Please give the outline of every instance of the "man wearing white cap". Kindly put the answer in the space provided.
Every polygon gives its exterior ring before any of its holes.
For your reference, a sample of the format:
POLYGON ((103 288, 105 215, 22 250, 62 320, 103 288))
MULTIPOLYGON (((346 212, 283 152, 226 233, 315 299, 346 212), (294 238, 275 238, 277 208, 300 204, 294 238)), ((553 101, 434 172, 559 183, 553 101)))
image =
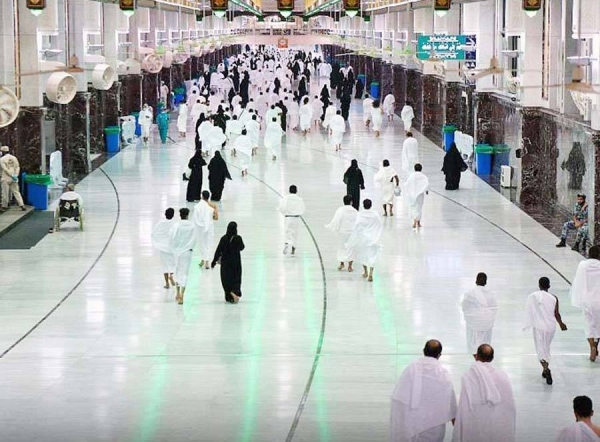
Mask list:
POLYGON ((22 211, 26 211, 23 200, 19 190, 18 180, 18 176, 20 172, 20 166, 17 158, 9 153, 9 146, 2 146, 0 149, 2 156, 0 159, 0 179, 2 194, 2 211, 7 210, 10 201, 13 195, 22 211))
POLYGON ((442 351, 442 344, 436 340, 431 340, 426 343, 423 352, 425 356, 410 364, 403 372, 394 390, 391 400, 391 442, 412 442, 416 441, 443 442, 447 424, 455 418, 457 405, 455 394, 450 375, 439 361, 442 351))

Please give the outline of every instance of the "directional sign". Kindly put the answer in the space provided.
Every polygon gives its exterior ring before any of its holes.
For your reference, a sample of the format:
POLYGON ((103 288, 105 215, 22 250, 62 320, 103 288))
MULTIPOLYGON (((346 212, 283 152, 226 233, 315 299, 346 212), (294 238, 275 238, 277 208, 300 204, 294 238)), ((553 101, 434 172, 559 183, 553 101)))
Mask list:
POLYGON ((439 35, 421 35, 418 37, 417 50, 417 57, 422 60, 427 60, 435 57, 439 60, 445 60, 454 61, 465 60, 466 56, 465 52, 467 43, 467 36, 463 35, 450 35, 443 34, 439 35))

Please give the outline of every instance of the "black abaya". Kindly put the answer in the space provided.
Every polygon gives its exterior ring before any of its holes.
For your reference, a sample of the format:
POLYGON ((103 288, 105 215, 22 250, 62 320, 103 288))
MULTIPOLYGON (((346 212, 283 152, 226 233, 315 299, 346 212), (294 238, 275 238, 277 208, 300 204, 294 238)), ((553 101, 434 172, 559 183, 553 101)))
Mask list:
POLYGON ((345 121, 347 121, 349 117, 349 110, 351 102, 351 97, 349 93, 345 92, 344 93, 341 98, 341 114, 345 121))
POLYGON ((216 151, 208 166, 209 172, 209 187, 211 194, 211 201, 220 201, 221 199, 226 178, 232 180, 226 164, 219 151, 216 151))
POLYGON ((453 142, 444 158, 442 172, 444 172, 446 184, 445 189, 448 190, 458 190, 461 176, 461 173, 466 170, 468 166, 465 163, 455 144, 453 142))
POLYGON ((356 82, 356 90, 355 99, 362 99, 363 95, 364 87, 362 80, 358 79, 356 82))
POLYGON ((240 252, 244 250, 245 246, 240 235, 229 236, 225 234, 221 239, 215 252, 213 263, 213 267, 220 258, 220 271, 221 281, 225 296, 226 302, 233 302, 232 292, 239 297, 242 297, 241 287, 242 277, 242 269, 240 252))
POLYGON ((194 156, 189 160, 188 167, 191 171, 187 187, 186 200, 189 202, 199 201, 201 198, 203 175, 202 167, 207 164, 201 155, 201 150, 197 150, 194 156))
POLYGON ((358 167, 350 166, 345 173, 343 181, 346 185, 347 190, 347 194, 352 197, 352 206, 358 210, 360 205, 360 190, 365 188, 364 185, 364 180, 362 172, 358 167))

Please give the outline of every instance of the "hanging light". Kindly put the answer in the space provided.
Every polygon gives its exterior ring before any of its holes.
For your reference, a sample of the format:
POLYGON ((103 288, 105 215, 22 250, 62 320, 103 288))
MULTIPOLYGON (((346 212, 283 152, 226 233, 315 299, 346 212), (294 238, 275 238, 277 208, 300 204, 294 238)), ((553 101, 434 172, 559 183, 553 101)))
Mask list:
POLYGON ((534 17, 542 7, 542 0, 523 0, 522 8, 525 12, 527 16, 532 17, 534 17))
POLYGON ((211 0, 210 2, 210 6, 212 11, 214 15, 221 18, 224 17, 227 11, 228 7, 228 0, 211 0))
POLYGON ((137 0, 119 0, 119 6, 122 12, 128 17, 130 17, 134 15, 136 11, 136 4, 137 0))
POLYGON ((214 15, 220 18, 223 18, 225 15, 227 11, 223 10, 213 10, 214 15))
POLYGON ((279 13, 286 19, 292 15, 294 8, 294 0, 277 0, 277 8, 279 13))
POLYGON ((360 9, 360 0, 343 0, 343 8, 345 12, 346 15, 352 18, 355 17, 358 13, 360 9))
POLYGON ((40 16, 43 12, 45 8, 46 4, 46 0, 27 0, 26 2, 26 6, 29 10, 34 16, 40 16))
POLYGON ((434 0, 433 8, 436 15, 440 17, 444 17, 450 9, 451 7, 451 0, 434 0))

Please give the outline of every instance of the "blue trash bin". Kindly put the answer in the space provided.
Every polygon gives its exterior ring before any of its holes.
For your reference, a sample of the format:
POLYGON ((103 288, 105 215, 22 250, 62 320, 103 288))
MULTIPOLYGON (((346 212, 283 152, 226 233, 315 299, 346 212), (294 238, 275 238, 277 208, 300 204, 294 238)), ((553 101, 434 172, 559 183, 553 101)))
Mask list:
POLYGON ((37 210, 47 210, 48 206, 48 187, 52 182, 52 181, 49 175, 23 174, 23 178, 25 182, 26 190, 26 199, 28 204, 32 206, 37 210))
POLYGON ((366 75, 364 74, 358 74, 357 76, 357 80, 361 80, 362 83, 366 90, 366 75))
POLYGON ((378 82, 372 82, 370 86, 370 95, 373 99, 377 99, 376 100, 380 98, 380 86, 378 82))
POLYGON ((493 158, 494 167, 499 169, 503 165, 509 165, 510 155, 510 147, 505 144, 499 144, 493 146, 494 160, 493 158))
POLYGON ((107 153, 118 153, 120 150, 120 128, 117 126, 110 126, 105 128, 105 135, 106 147, 107 153))
POLYGON ((135 112, 131 114, 131 115, 135 117, 135 135, 138 137, 140 137, 142 132, 141 131, 141 126, 139 123, 139 112, 135 112))
POLYGON ((493 150, 492 146, 484 144, 479 144, 475 146, 476 164, 476 171, 477 175, 490 175, 492 171, 492 158, 493 150))
POLYGON ((448 151, 451 145, 455 140, 455 133, 457 129, 457 127, 453 125, 444 125, 442 130, 443 136, 443 147, 445 151, 448 151))

